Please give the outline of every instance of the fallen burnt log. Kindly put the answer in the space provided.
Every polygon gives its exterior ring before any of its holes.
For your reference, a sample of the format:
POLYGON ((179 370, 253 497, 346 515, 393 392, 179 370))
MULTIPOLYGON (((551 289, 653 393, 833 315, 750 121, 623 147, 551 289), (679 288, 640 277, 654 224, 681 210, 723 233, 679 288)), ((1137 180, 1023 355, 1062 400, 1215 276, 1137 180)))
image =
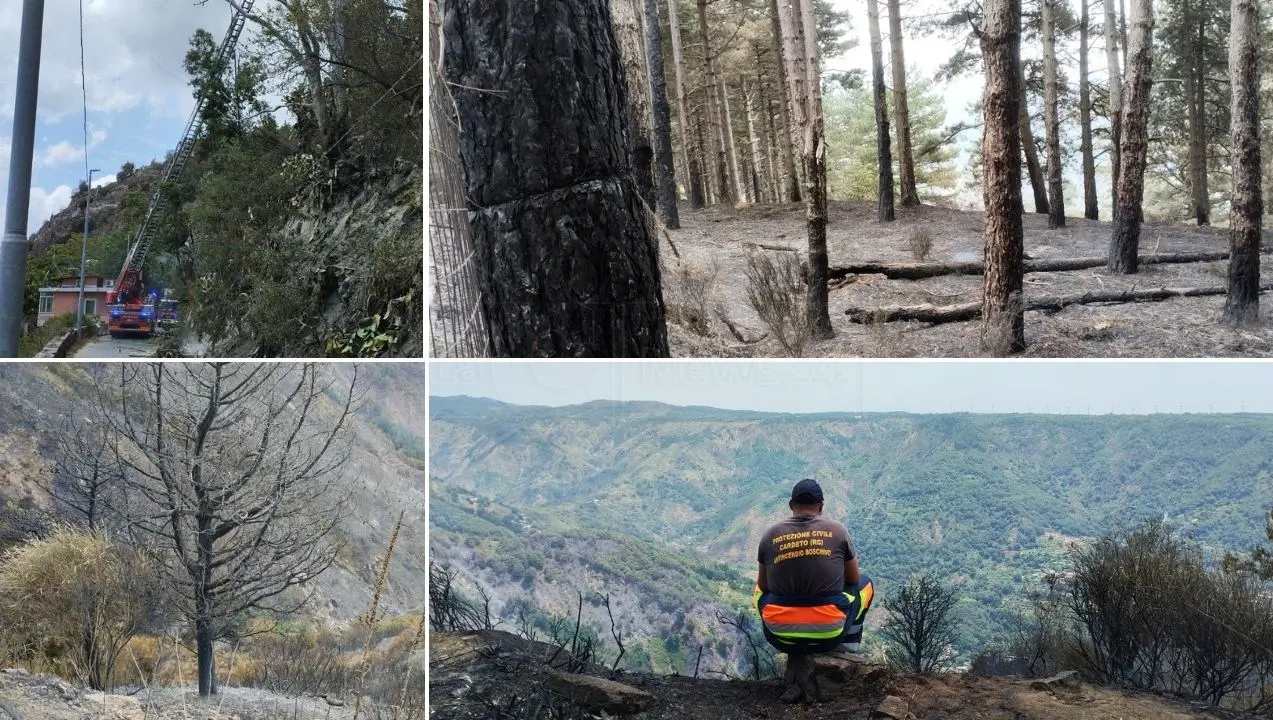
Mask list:
MULTIPOLYGON (((1225 286, 1176 288, 1134 289, 1119 291, 1093 291, 1069 295, 1028 297, 1024 309, 1036 311, 1058 311, 1069 305, 1082 304, 1158 301, 1176 297, 1190 297, 1223 295, 1228 292, 1225 286)), ((852 323, 872 323, 902 321, 914 321, 932 323, 959 322, 978 318, 982 312, 980 301, 947 305, 924 304, 920 305, 868 308, 850 308, 844 311, 852 323)), ((1273 289, 1273 283, 1261 284, 1261 293, 1273 289)))
MULTIPOLYGON (((967 261, 961 262, 927 263, 904 262, 890 263, 871 262, 829 267, 829 279, 838 279, 854 274, 882 274, 892 279, 914 280, 947 275, 981 275, 984 271, 984 261, 967 261)), ((1031 259, 1025 261, 1025 272, 1057 272, 1087 269, 1105 266, 1108 261, 1106 257, 1031 259)), ((1140 264, 1155 264, 1209 262, 1229 259, 1229 252, 1213 251, 1211 252, 1167 253, 1144 256, 1140 260, 1140 264)))

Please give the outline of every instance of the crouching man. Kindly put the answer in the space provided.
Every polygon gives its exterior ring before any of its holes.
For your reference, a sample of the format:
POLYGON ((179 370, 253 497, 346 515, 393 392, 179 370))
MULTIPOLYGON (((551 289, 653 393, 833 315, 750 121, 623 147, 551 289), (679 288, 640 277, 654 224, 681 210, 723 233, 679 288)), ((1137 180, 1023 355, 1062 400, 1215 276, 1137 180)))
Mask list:
POLYGON ((788 656, 783 702, 818 701, 819 696, 811 655, 828 652, 858 653, 865 615, 872 602, 874 589, 870 579, 861 573, 848 531, 842 524, 823 515, 823 492, 816 480, 803 479, 794 486, 789 504, 792 516, 770 526, 761 537, 758 554, 759 567, 754 598, 767 642, 788 656))

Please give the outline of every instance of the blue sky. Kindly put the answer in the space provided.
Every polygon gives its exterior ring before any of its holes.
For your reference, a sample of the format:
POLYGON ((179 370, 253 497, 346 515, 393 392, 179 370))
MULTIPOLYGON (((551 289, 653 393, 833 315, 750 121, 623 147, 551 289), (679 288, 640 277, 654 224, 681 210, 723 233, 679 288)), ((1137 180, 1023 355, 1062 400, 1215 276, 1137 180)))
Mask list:
MULTIPOLYGON (((231 10, 224 0, 207 0, 202 6, 191 0, 84 0, 84 49, 87 80, 90 167, 102 170, 94 175, 94 186, 111 181, 126 160, 140 166, 161 158, 176 144, 194 105, 182 64, 190 36, 201 26, 220 39, 228 26, 231 10)), ((28 234, 34 234, 45 219, 68 204, 72 193, 84 176, 78 9, 77 0, 46 0, 36 140, 28 234)), ((0 24, 0 175, 7 188, 11 141, 21 0, 3 0, 0 24)), ((0 223, 6 212, 0 203, 0 223)))
POLYGON ((470 395, 519 404, 561 406, 601 399, 657 401, 677 405, 702 405, 719 408, 795 412, 843 411, 1104 413, 1273 412, 1273 363, 1262 361, 1136 361, 1132 362, 1084 361, 993 361, 879 362, 839 361, 589 362, 559 360, 548 362, 431 362, 428 378, 431 396, 470 395))

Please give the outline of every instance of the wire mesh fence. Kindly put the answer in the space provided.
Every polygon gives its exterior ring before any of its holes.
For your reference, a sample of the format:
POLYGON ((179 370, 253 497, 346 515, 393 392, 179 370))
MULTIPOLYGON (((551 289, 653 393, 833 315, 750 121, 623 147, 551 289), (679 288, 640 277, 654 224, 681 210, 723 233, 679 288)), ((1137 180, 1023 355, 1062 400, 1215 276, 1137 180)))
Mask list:
POLYGON ((429 171, 430 175, 429 214, 430 286, 432 290, 429 313, 431 353, 435 357, 487 357, 490 353, 489 336, 480 300, 474 252, 464 193, 463 173, 458 150, 458 125, 450 92, 443 78, 441 56, 442 43, 440 2, 430 0, 431 59, 429 171))

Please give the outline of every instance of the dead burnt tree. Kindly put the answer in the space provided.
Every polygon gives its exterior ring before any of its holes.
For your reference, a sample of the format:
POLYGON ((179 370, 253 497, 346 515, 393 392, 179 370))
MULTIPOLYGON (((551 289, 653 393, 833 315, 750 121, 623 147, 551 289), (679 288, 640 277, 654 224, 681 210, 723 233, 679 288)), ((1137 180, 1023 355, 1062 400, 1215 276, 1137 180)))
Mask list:
POLYGON ((1137 273, 1137 257, 1143 213, 1144 176, 1146 170, 1148 141, 1147 130, 1149 96, 1151 87, 1152 37, 1154 13, 1152 0, 1133 0, 1131 10, 1132 29, 1128 43, 1128 73, 1121 113, 1122 144, 1117 189, 1117 202, 1114 216, 1108 268, 1110 272, 1128 274, 1137 273))
POLYGON ((1259 21, 1255 0, 1233 0, 1232 9, 1229 65, 1231 92, 1231 146, 1233 150, 1232 195, 1230 214, 1230 235, 1231 255, 1228 272, 1228 291, 1224 311, 1224 320, 1228 325, 1239 326, 1256 322, 1259 314, 1260 245, 1263 208, 1261 188, 1259 49, 1259 21))
POLYGON ((309 596, 297 588, 329 568, 339 545, 334 531, 346 506, 347 492, 342 470, 349 453, 348 423, 353 411, 355 380, 346 389, 319 377, 323 372, 314 364, 154 364, 117 366, 98 380, 100 419, 109 426, 125 476, 128 524, 139 545, 156 560, 162 575, 180 601, 177 608, 194 629, 200 696, 217 693, 213 642, 234 633, 232 622, 248 611, 295 612, 309 596))
POLYGON ((934 574, 925 574, 908 580, 896 597, 885 599, 884 606, 889 612, 889 619, 881 630, 881 635, 891 643, 888 653, 891 660, 917 674, 927 674, 944 669, 952 663, 955 655, 950 649, 955 639, 955 620, 951 613, 959 599, 953 587, 945 587, 934 574))
POLYGON ((480 3, 447 3, 444 13, 444 67, 455 101, 481 295, 488 322, 492 355, 506 357, 663 357, 669 354, 656 237, 648 223, 633 177, 627 145, 630 113, 607 5, 603 0, 572 0, 548 4, 496 0, 480 3))
POLYGON ((87 528, 90 532, 104 530, 111 519, 111 511, 120 509, 123 472, 105 427, 100 424, 81 420, 65 422, 56 444, 51 494, 73 519, 74 523, 87 528))
POLYGON ((979 34, 986 78, 983 108, 984 121, 983 142, 985 226, 985 266, 982 288, 983 321, 981 333, 983 347, 1012 352, 1025 349, 1024 315, 1020 300, 1024 279, 1024 256, 1022 219, 1020 126, 1022 97, 1020 61, 1021 0, 989 0, 986 5, 984 25, 979 34))

